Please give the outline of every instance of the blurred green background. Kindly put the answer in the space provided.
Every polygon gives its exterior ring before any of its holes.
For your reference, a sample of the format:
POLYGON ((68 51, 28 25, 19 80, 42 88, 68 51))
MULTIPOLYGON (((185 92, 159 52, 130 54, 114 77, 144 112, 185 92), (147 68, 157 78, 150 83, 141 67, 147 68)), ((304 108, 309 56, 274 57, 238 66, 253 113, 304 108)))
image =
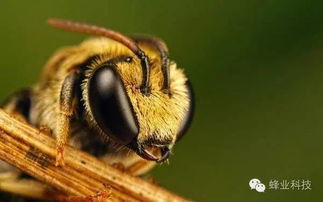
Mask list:
POLYGON ((88 22, 112 28, 128 34, 137 33, 145 33, 160 37, 165 40, 169 47, 171 56, 188 74, 195 88, 197 106, 193 125, 186 137, 178 143, 169 164, 158 167, 150 174, 162 185, 180 194, 197 201, 249 201, 316 201, 323 200, 323 158, 322 154, 323 130, 323 1, 317 0, 304 1, 298 0, 254 0, 172 1, 168 0, 160 1, 137 0, 119 1, 104 0, 96 1, 62 1, 18 1, 0 0, 0 45, 0 100, 3 100, 14 91, 20 88, 32 85, 37 79, 44 64, 55 50, 63 46, 77 44, 87 36, 55 30, 45 24, 48 17, 58 17, 88 22), (281 190, 266 190, 264 194, 251 190, 248 185, 249 180, 254 177, 259 178, 267 187, 270 179, 304 179, 312 181, 311 191, 281 190))

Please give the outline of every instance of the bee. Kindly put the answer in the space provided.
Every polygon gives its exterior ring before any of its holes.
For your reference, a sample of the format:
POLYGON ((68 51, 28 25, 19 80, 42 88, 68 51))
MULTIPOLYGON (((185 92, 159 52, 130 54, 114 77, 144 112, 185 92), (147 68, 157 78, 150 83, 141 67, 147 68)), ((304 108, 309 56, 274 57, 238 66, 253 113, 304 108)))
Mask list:
POLYGON ((21 90, 11 97, 4 105, 4 109, 18 118, 37 127, 45 127, 50 130, 49 134, 56 138, 57 146, 56 165, 64 167, 64 146, 68 144, 95 156, 108 164, 115 165, 121 165, 135 175, 141 175, 147 172, 157 163, 165 162, 169 157, 174 145, 186 132, 191 122, 193 115, 194 102, 192 86, 182 69, 178 68, 175 62, 170 60, 166 44, 161 39, 150 37, 128 37, 116 31, 102 27, 60 19, 50 19, 48 23, 54 27, 69 31, 83 33, 96 36, 87 40, 76 46, 64 48, 55 53, 46 65, 37 83, 31 88, 21 90))

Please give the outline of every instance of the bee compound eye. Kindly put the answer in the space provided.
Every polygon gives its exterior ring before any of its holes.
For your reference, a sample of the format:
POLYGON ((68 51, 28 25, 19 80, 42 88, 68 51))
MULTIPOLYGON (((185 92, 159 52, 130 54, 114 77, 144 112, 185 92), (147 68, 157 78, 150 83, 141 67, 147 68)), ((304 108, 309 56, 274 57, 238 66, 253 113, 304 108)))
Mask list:
POLYGON ((189 104, 188 109, 185 114, 178 131, 177 138, 176 142, 177 141, 180 140, 185 134, 189 128, 191 124, 193 118, 195 107, 194 93, 193 90, 192 86, 189 80, 188 80, 185 85, 186 85, 189 99, 189 104))
POLYGON ((127 94, 123 83, 119 75, 114 68, 113 64, 105 64, 95 70, 89 81, 88 95, 88 99, 91 111, 94 118, 98 125, 108 136, 112 138, 119 143, 125 145, 131 142, 138 135, 139 131, 138 123, 130 101, 127 94))

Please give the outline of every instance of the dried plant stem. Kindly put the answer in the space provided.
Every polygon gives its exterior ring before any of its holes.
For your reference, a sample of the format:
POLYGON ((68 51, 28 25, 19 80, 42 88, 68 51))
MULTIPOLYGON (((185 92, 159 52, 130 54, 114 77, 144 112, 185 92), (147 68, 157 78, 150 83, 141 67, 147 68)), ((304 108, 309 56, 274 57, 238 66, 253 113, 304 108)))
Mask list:
POLYGON ((68 146, 65 149, 65 167, 55 167, 55 140, 48 136, 42 133, 37 129, 25 123, 20 122, 0 109, 0 128, 2 131, 0 135, 0 159, 18 168, 24 172, 68 195, 79 196, 84 197, 97 194, 99 192, 108 192, 110 200, 117 201, 187 201, 187 200, 162 188, 140 178, 132 176, 108 165, 85 153, 68 146))

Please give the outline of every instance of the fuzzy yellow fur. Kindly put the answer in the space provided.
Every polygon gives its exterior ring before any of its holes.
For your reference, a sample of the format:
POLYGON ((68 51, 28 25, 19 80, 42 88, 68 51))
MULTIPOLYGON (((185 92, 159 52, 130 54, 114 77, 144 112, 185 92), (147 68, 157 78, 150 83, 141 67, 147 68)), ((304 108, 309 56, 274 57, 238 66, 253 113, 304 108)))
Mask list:
MULTIPOLYGON (((150 78, 151 94, 148 96, 143 95, 140 91, 140 86, 142 79, 141 67, 140 62, 136 56, 124 46, 105 38, 104 38, 87 41, 81 45, 91 49, 100 50, 107 48, 103 54, 89 66, 89 70, 86 72, 87 78, 90 76, 94 69, 107 60, 120 55, 130 55, 134 57, 134 62, 130 63, 119 63, 117 69, 122 79, 133 107, 139 123, 140 131, 138 138, 139 143, 144 141, 152 136, 157 139, 171 139, 174 143, 176 139, 176 136, 180 123, 188 109, 189 103, 189 99, 187 90, 185 83, 187 79, 181 70, 177 68, 175 63, 173 62, 170 67, 170 71, 171 83, 170 87, 171 97, 161 91, 163 81, 163 77, 160 66, 160 57, 157 52, 149 47, 142 46, 142 48, 148 56, 152 65, 151 70, 150 78)), ((87 100, 87 87, 88 83, 87 79, 83 81, 83 98, 87 100)), ((91 109, 86 105, 87 111, 91 109)))
MULTIPOLYGON (((170 71, 170 75, 171 79, 170 86, 171 97, 161 91, 163 81, 163 77, 160 66, 160 60, 158 52, 151 47, 139 44, 140 48, 144 51, 149 58, 151 65, 150 83, 151 87, 151 92, 150 96, 146 96, 142 95, 139 88, 141 83, 142 77, 140 61, 130 50, 121 44, 106 38, 94 38, 86 41, 77 46, 65 48, 57 52, 48 62, 38 84, 34 87, 33 106, 31 113, 31 123, 39 125, 55 126, 58 116, 59 96, 61 87, 66 76, 72 71, 77 68, 91 57, 96 55, 100 56, 89 66, 89 68, 86 72, 86 77, 82 84, 82 96, 85 101, 85 109, 88 115, 87 119, 92 125, 96 125, 87 101, 88 97, 87 88, 89 76, 98 65, 110 59, 121 55, 128 56, 132 56, 134 60, 130 63, 118 63, 117 70, 124 84, 139 123, 139 130, 138 141, 142 142, 153 137, 159 140, 171 139, 170 149, 176 141, 176 135, 182 120, 189 106, 189 99, 187 89, 185 85, 187 79, 182 70, 178 69, 175 62, 171 62, 170 71)), ((121 155, 116 154, 107 162, 120 162, 125 157, 121 155)), ((70 139, 69 143, 75 146, 78 146, 70 139)), ((154 163, 152 161, 146 169, 151 167, 154 163)), ((135 154, 127 154, 125 155, 132 156, 135 154)), ((97 126, 93 126, 101 132, 97 126)), ((55 135, 55 128, 52 128, 55 135)), ((116 144, 108 140, 112 144, 116 144)))

